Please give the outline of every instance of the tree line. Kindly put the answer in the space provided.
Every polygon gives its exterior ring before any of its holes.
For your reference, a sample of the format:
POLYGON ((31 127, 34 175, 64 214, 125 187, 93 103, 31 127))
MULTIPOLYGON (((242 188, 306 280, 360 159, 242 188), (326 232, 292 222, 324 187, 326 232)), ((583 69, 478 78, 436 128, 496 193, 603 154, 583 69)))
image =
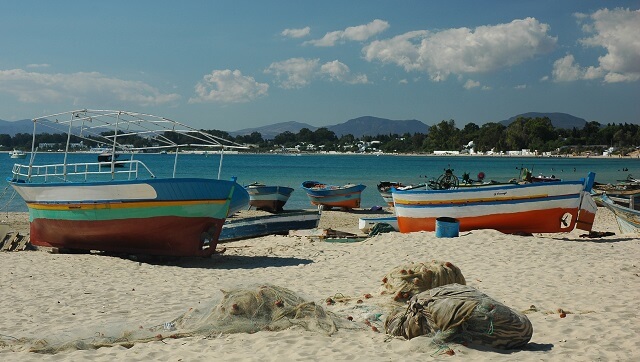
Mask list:
MULTIPOLYGON (((603 125, 595 121, 589 122, 581 129, 571 129, 555 128, 548 117, 536 118, 526 118, 520 117, 507 126, 493 122, 480 125, 469 123, 462 128, 458 128, 454 120, 443 121, 433 126, 425 133, 411 133, 355 137, 350 134, 339 136, 324 126, 313 131, 305 127, 297 133, 287 131, 277 135, 272 139, 264 139, 259 132, 234 137, 222 130, 206 130, 210 134, 230 140, 240 144, 250 144, 253 152, 271 152, 299 147, 301 150, 350 152, 359 152, 377 150, 388 153, 432 153, 436 150, 461 151, 471 142, 476 152, 501 152, 526 149, 533 151, 563 154, 578 153, 586 151, 601 152, 611 147, 616 148, 618 153, 623 155, 635 149, 640 143, 640 126, 635 124, 611 124, 603 125)), ((12 137, 7 134, 0 134, 0 145, 5 149, 15 149, 31 150, 32 134, 19 133, 12 137)), ((49 148, 60 149, 65 147, 67 135, 43 133, 36 135, 36 144, 48 144, 49 148)), ((137 136, 128 136, 128 139, 119 139, 119 143, 127 143, 139 147, 151 146, 154 141, 137 136)), ((82 142, 86 148, 100 146, 99 142, 71 136, 71 142, 82 142)), ((167 132, 166 137, 173 138, 178 137, 167 132)))

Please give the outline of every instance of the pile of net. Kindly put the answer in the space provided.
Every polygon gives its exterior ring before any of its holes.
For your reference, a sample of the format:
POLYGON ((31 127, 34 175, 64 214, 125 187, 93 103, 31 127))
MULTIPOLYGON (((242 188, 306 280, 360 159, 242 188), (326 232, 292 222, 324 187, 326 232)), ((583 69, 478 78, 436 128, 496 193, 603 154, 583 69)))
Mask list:
POLYGON ((252 333, 260 331, 277 331, 296 326, 309 330, 330 335, 340 328, 356 328, 352 323, 343 318, 339 318, 315 303, 305 300, 286 288, 272 285, 262 285, 250 288, 222 291, 223 297, 219 303, 202 309, 192 308, 172 321, 156 324, 150 327, 139 325, 124 327, 102 325, 71 331, 62 331, 55 336, 41 339, 16 339, 13 343, 12 349, 16 350, 27 349, 33 352, 46 353, 55 353, 66 350, 83 349, 94 349, 115 345, 130 347, 137 343, 156 341, 168 338, 179 338, 196 336, 216 337, 221 334, 240 333, 252 333))
POLYGON ((417 294, 430 289, 448 284, 458 283, 464 285, 466 281, 459 268, 449 262, 445 262, 433 260, 428 263, 413 263, 397 266, 384 276, 380 290, 380 294, 389 294, 393 295, 395 301, 402 301, 407 300, 417 294))
POLYGON ((477 344, 494 348, 507 349, 521 348, 527 344, 533 335, 533 328, 528 318, 523 314, 513 310, 471 287, 458 284, 451 284, 429 290, 416 295, 411 299, 406 310, 399 309, 389 315, 385 322, 385 329, 388 334, 409 339, 419 336, 432 337, 436 344, 450 342, 477 344))

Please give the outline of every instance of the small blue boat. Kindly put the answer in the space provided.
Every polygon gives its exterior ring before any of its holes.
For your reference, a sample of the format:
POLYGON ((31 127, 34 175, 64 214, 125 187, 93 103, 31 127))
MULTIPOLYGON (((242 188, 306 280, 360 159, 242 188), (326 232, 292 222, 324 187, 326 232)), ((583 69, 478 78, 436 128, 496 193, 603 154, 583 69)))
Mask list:
POLYGON ((271 186, 256 182, 245 186, 250 198, 249 205, 259 210, 262 210, 274 213, 281 212, 286 203, 294 190, 293 188, 284 186, 271 186))
POLYGON ((367 186, 360 184, 349 184, 342 186, 338 186, 326 184, 316 181, 306 181, 302 183, 302 188, 306 191, 312 205, 323 206, 325 210, 334 207, 340 208, 348 210, 355 208, 359 208, 361 203, 361 193, 367 186))
POLYGON ((267 235, 288 234, 290 230, 296 230, 313 229, 318 227, 320 216, 319 210, 287 210, 277 214, 234 219, 232 218, 227 219, 221 230, 219 241, 230 241, 258 237, 267 235))

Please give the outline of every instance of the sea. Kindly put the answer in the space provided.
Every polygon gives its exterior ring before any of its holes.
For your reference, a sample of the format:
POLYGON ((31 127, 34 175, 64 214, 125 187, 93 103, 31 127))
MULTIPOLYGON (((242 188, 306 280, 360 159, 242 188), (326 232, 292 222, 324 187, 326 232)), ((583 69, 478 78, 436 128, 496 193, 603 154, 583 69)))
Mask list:
MULTIPOLYGON (((519 177, 522 168, 527 168, 534 175, 554 176, 566 180, 575 180, 586 177, 589 172, 596 172, 596 182, 613 183, 626 179, 630 175, 640 178, 640 158, 598 157, 540 157, 484 156, 467 155, 463 156, 403 155, 339 154, 179 154, 175 177, 202 177, 228 179, 235 177, 240 185, 259 182, 269 185, 289 186, 295 189, 284 209, 308 209, 313 207, 301 185, 305 181, 311 180, 333 185, 358 184, 366 185, 361 201, 361 208, 386 206, 376 187, 380 181, 395 181, 407 184, 424 183, 437 178, 449 167, 460 180, 465 172, 474 180, 480 172, 484 173, 486 181, 491 180, 503 182, 519 177)), ((27 211, 26 203, 15 193, 6 180, 11 177, 12 168, 15 163, 28 164, 30 155, 25 159, 11 159, 9 154, 0 154, 0 172, 4 175, 0 203, 0 212, 12 212, 27 211)), ((145 163, 156 177, 171 177, 174 172, 175 154, 135 154, 134 158, 145 163)), ((64 153, 38 153, 34 158, 34 165, 40 165, 63 162, 64 153)), ((70 153, 66 162, 97 162, 97 154, 87 153, 70 153)), ((120 160, 130 158, 122 154, 120 160)))

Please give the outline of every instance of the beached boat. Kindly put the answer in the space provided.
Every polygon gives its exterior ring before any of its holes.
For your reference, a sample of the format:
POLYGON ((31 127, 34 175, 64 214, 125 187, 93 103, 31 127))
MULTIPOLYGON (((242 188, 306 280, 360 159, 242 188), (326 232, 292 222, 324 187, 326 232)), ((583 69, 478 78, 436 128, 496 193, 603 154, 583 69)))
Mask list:
POLYGON ((427 188, 425 183, 414 184, 410 184, 406 185, 400 182, 390 181, 382 181, 378 183, 377 188, 383 199, 389 206, 393 206, 392 191, 393 188, 404 190, 418 189, 423 188, 427 188))
POLYGON ((406 191, 396 190, 393 194, 395 212, 397 217, 399 230, 404 233, 416 231, 435 231, 436 219, 443 217, 453 218, 459 221, 459 231, 466 231, 480 229, 495 229, 505 233, 544 233, 567 232, 577 228, 590 232, 598 208, 589 194, 596 174, 590 172, 587 178, 575 181, 564 181, 501 185, 463 188, 450 190, 413 190, 406 191))
POLYGON ((629 207, 626 207, 617 203, 605 193, 599 195, 599 197, 605 207, 606 207, 614 213, 619 228, 622 233, 636 233, 640 232, 640 211, 629 207))
POLYGON ((284 206, 294 190, 293 188, 284 186, 271 186, 255 182, 244 187, 249 193, 250 200, 249 205, 259 210, 263 210, 275 213, 282 211, 284 206))
MULTIPOLYGON (((41 165, 36 164, 35 143, 32 148, 33 157, 27 165, 15 164, 9 183, 25 201, 29 211, 31 244, 74 250, 92 250, 132 254, 180 256, 209 256, 214 253, 220 232, 227 216, 248 206, 249 198, 247 191, 234 180, 223 180, 212 178, 180 178, 175 176, 178 151, 174 159, 173 178, 157 178, 143 162, 134 159, 123 161, 125 167, 116 169, 112 158, 111 168, 99 162, 70 163, 69 143, 60 163, 41 165)), ((86 143, 97 142, 111 144, 113 153, 124 149, 123 142, 131 143, 132 138, 147 144, 149 149, 192 147, 234 148, 242 146, 211 135, 166 118, 133 112, 100 110, 77 110, 34 119, 34 135, 39 125, 49 132, 53 129, 61 133, 72 132, 74 136, 82 138, 86 143), (111 134, 104 131, 112 128, 111 134)))
POLYGON ((219 241, 228 241, 258 237, 268 235, 286 235, 292 230, 304 230, 317 228, 320 220, 320 210, 287 210, 276 214, 235 219, 231 218, 227 219, 220 234, 219 241))
POLYGON ((11 158, 14 159, 23 159, 26 157, 26 153, 24 151, 15 149, 10 152, 9 153, 11 158))
POLYGON ((342 186, 338 186, 326 184, 316 181, 306 181, 302 183, 302 187, 306 192, 312 205, 321 206, 326 209, 330 209, 334 207, 345 209, 351 209, 360 207, 361 195, 366 186, 361 184, 349 184, 342 186))

